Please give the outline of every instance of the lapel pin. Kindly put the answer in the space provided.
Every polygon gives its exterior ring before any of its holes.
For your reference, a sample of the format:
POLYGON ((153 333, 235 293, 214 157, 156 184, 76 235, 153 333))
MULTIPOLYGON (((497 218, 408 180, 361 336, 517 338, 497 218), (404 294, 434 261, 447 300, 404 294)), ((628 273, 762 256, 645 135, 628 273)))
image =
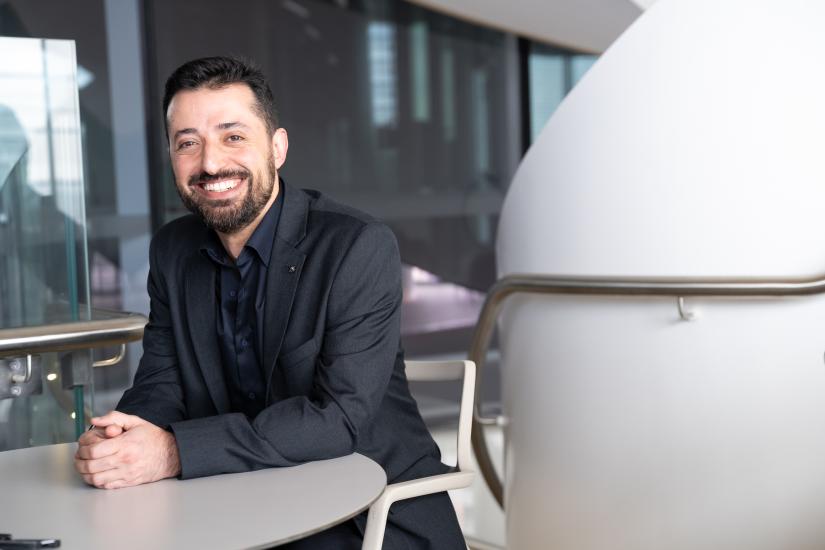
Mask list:
POLYGON ((288 265, 288 272, 291 273, 295 273, 297 269, 298 268, 294 265, 290 265, 289 267, 288 265))

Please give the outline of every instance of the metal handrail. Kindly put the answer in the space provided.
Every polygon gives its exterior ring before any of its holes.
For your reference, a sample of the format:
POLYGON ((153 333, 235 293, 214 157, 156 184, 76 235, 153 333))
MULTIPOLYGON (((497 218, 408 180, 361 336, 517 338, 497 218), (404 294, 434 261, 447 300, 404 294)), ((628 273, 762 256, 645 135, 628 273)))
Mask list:
POLYGON ((484 433, 483 426, 492 423, 481 415, 481 392, 484 361, 499 313, 506 299, 517 294, 562 294, 628 296, 670 296, 678 299, 679 310, 682 315, 683 298, 687 296, 722 297, 777 297, 813 295, 825 293, 825 276, 807 279, 784 280, 754 279, 641 279, 571 278, 531 275, 509 275, 497 281, 488 292, 480 313, 471 344, 468 358, 477 365, 476 389, 472 435, 472 444, 481 473, 496 500, 503 508, 503 492, 502 483, 491 461, 484 433))
POLYGON ((144 327, 148 321, 145 316, 132 313, 125 313, 111 318, 83 321, 77 321, 35 326, 0 329, 0 356, 36 354, 55 351, 63 351, 117 345, 141 339, 144 327))

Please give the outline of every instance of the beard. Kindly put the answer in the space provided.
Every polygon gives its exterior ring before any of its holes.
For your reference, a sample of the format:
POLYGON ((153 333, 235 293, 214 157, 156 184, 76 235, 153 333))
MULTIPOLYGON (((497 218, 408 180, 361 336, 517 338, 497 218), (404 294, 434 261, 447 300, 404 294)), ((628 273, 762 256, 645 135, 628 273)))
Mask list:
POLYGON ((231 234, 249 225, 261 212, 271 197, 277 176, 277 172, 274 162, 274 157, 270 156, 268 163, 268 174, 260 174, 256 176, 246 169, 220 171, 214 174, 202 173, 191 177, 186 191, 181 191, 180 186, 175 186, 185 207, 200 218, 206 226, 220 233, 231 234), (200 195, 195 191, 188 191, 193 185, 234 178, 246 179, 248 189, 239 204, 235 204, 237 199, 209 199, 200 195))

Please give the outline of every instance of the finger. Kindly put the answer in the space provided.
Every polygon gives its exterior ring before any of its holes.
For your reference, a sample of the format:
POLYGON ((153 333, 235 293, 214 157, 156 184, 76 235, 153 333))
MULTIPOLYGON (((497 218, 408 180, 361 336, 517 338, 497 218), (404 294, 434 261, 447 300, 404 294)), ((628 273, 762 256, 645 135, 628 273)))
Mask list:
POLYGON ((118 425, 122 427, 126 424, 126 415, 117 411, 111 411, 108 413, 99 417, 93 417, 91 420, 92 425, 101 428, 111 425, 118 425))
POLYGON ((86 483, 95 487, 101 488, 105 488, 106 485, 119 481, 125 481, 124 476, 122 471, 118 469, 114 469, 103 472, 91 474, 83 474, 81 476, 86 483))
POLYGON ((110 439, 102 439, 95 444, 79 446, 76 453, 77 458, 86 460, 99 459, 117 454, 121 446, 121 442, 119 438, 114 438, 110 439))
POLYGON ((104 432, 105 437, 110 438, 116 437, 122 434, 124 430, 121 426, 113 424, 105 427, 104 432))
POLYGON ((117 468, 120 464, 114 456, 95 460, 90 460, 75 458, 74 463, 77 471, 82 474, 93 474, 102 472, 117 468))
POLYGON ((92 428, 82 434, 78 439, 78 443, 81 445, 86 445, 93 444, 102 440, 105 439, 105 434, 103 429, 97 428, 92 428))
POLYGON ((115 425, 120 427, 124 430, 126 430, 146 422, 139 417, 122 413, 118 411, 112 411, 101 417, 96 417, 92 418, 92 424, 98 427, 104 427, 111 425, 115 425))
POLYGON ((109 482, 105 483, 103 487, 105 489, 118 489, 130 486, 126 481, 122 480, 115 480, 117 481, 109 482))

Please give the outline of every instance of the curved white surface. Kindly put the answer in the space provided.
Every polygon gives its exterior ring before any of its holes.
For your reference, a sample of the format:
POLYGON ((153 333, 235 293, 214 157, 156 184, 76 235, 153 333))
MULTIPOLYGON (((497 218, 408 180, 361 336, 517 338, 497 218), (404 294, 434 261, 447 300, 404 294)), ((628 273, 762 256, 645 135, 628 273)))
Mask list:
MULTIPOLYGON (((511 421, 506 433, 505 484, 508 549, 548 548, 578 550, 801 550, 825 548, 825 364, 825 296, 782 299, 687 299, 698 318, 691 323, 679 320, 675 299, 558 296, 511 300, 502 317, 504 411, 511 421)), ((825 3, 800 0, 660 0, 604 54, 555 113, 515 176, 499 223, 499 274, 535 273, 571 276, 686 277, 805 277, 825 273, 825 71, 819 68, 825 53, 825 3)))
POLYGON ((17 538, 58 538, 66 550, 151 549, 161 550, 265 548, 313 533, 353 516, 367 508, 382 492, 386 483, 384 471, 378 464, 359 454, 287 468, 280 468, 188 480, 166 480, 133 488, 105 491, 86 486, 72 468, 75 443, 0 452, 0 531, 11 533, 17 538))
POLYGON ((562 103, 518 169, 503 207, 499 231, 498 257, 500 273, 527 272, 579 275, 676 276, 805 276, 825 272, 823 237, 825 233, 825 154, 825 70, 819 69, 825 50, 825 3, 802 0, 662 0, 649 9, 598 61, 562 103))

